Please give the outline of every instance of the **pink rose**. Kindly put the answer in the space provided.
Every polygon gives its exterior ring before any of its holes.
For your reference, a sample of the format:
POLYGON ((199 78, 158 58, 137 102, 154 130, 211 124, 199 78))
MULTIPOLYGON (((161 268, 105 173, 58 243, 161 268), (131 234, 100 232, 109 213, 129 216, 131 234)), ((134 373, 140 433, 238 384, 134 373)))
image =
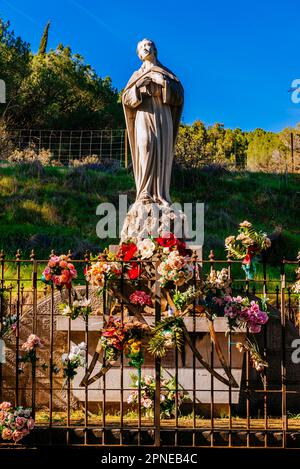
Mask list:
POLYGON ((26 419, 23 417, 17 417, 15 420, 16 428, 17 430, 21 430, 25 425, 26 423, 26 419))
POLYGON ((33 430, 35 426, 35 422, 33 418, 31 417, 30 417, 27 422, 27 426, 29 430, 33 430))
POLYGON ((14 430, 14 432, 12 434, 12 440, 13 438, 14 442, 16 442, 20 441, 23 437, 24 435, 22 431, 20 430, 14 430))
POLYGON ((25 428, 23 428, 22 431, 23 437, 27 436, 29 433, 29 429, 25 428))
POLYGON ((5 402, 0 403, 0 410, 6 411, 12 408, 12 404, 10 402, 4 401, 5 402))
POLYGON ((12 439, 13 432, 8 428, 6 426, 2 431, 1 436, 3 440, 8 440, 12 439))
POLYGON ((8 415, 6 411, 0 411, 0 423, 2 423, 3 424, 6 419, 8 415))

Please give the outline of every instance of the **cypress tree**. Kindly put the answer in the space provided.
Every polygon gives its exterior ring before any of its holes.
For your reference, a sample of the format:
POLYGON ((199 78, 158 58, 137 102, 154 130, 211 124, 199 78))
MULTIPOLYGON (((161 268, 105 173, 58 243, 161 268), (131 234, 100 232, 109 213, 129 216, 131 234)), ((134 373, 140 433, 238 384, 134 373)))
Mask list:
POLYGON ((49 20, 44 30, 43 35, 40 42, 38 54, 40 55, 44 55, 46 52, 48 40, 48 34, 50 25, 50 21, 49 20))

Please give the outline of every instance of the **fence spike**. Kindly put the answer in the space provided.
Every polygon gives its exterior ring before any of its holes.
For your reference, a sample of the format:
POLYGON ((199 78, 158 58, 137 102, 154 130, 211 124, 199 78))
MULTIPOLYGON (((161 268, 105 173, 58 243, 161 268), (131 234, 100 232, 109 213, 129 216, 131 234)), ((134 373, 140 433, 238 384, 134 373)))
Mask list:
POLYGON ((208 256, 210 261, 212 262, 216 259, 215 258, 214 250, 210 250, 210 252, 209 256, 208 256))
POLYGON ((34 261, 36 257, 34 249, 31 250, 30 259, 32 261, 34 261))
POLYGON ((3 249, 1 249, 0 254, 0 261, 4 261, 5 257, 5 254, 3 249))
POLYGON ((18 262, 21 258, 21 253, 20 249, 17 249, 16 255, 16 259, 18 262))

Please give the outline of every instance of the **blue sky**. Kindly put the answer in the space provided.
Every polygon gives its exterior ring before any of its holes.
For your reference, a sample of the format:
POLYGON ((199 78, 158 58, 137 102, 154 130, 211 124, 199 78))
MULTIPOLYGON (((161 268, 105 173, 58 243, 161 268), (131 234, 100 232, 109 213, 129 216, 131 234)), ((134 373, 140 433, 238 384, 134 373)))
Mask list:
POLYGON ((142 37, 150 37, 157 43, 160 61, 173 70, 181 79, 185 89, 185 105, 183 119, 187 124, 199 119, 208 124, 216 122, 224 123, 225 127, 239 127, 248 130, 258 127, 276 131, 300 121, 300 104, 292 103, 289 91, 292 80, 300 77, 300 65, 299 2, 290 0, 280 1, 254 0, 247 2, 229 0, 197 1, 154 0, 146 2, 142 0, 121 1, 117 0, 54 0, 41 2, 36 0, 0 0, 0 16, 9 20, 15 32, 30 43, 33 50, 37 50, 42 32, 47 21, 51 21, 49 47, 53 48, 60 42, 71 47, 73 51, 82 54, 101 76, 111 76, 114 86, 119 89, 123 87, 133 71, 138 68, 140 63, 135 53, 136 44, 142 37))

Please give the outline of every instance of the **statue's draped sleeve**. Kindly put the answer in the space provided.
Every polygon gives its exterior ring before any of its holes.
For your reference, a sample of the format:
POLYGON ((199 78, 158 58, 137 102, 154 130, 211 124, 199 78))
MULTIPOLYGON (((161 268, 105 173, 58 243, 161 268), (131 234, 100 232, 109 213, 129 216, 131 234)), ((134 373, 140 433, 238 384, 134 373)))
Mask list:
POLYGON ((140 93, 137 88, 136 85, 135 85, 125 91, 122 97, 123 103, 125 105, 131 108, 135 108, 139 106, 142 102, 141 98, 140 93))
MULTIPOLYGON (((173 123, 173 130, 174 144, 178 131, 183 107, 184 97, 184 93, 182 85, 176 76, 168 69, 160 64, 152 68, 150 71, 155 71, 162 74, 164 77, 164 85, 162 88, 162 99, 164 104, 169 105, 171 110, 173 123)), ((137 108, 139 107, 142 102, 142 98, 136 86, 137 81, 148 74, 139 70, 133 74, 125 88, 122 95, 122 100, 128 133, 129 141, 132 155, 135 155, 135 148, 134 127, 137 108)), ((135 163, 133 156, 132 161, 134 167, 135 163)))

